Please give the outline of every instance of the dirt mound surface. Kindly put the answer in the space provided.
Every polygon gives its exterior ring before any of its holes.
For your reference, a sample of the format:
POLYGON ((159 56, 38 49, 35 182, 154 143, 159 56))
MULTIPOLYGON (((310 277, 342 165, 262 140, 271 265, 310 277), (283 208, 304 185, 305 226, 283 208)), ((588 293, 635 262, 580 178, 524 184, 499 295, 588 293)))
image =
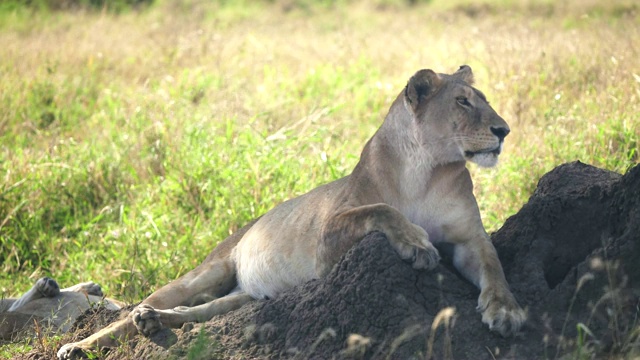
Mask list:
MULTIPOLYGON (((482 323, 476 308, 479 290, 459 276, 446 260, 433 272, 416 271, 396 255, 383 234, 373 232, 346 254, 327 277, 297 287, 272 300, 258 301, 226 315, 217 317, 205 324, 186 324, 182 329, 172 330, 166 329, 148 339, 138 337, 126 351, 133 358, 217 358, 380 359, 444 358, 467 359, 529 359, 554 358, 561 354, 578 351, 574 340, 581 337, 583 345, 602 355, 623 350, 624 338, 638 316, 640 286, 640 165, 633 168, 624 176, 575 162, 560 166, 544 176, 527 204, 492 236, 514 295, 529 314, 529 320, 519 337, 507 339, 491 332, 482 323)), ((106 358, 119 360, 123 355, 112 352, 106 358)))

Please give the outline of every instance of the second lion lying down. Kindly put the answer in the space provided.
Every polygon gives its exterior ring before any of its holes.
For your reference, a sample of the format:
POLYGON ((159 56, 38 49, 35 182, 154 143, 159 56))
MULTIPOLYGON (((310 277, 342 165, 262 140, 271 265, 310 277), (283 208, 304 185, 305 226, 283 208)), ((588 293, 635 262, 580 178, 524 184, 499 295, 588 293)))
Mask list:
POLYGON ((470 67, 462 66, 454 74, 438 74, 431 70, 420 70, 412 77, 393 103, 381 127, 367 143, 353 172, 348 176, 317 188, 304 195, 284 202, 227 238, 195 269, 151 294, 125 319, 115 323, 82 341, 64 345, 58 352, 59 359, 71 359, 86 352, 117 345, 119 339, 130 338, 138 332, 149 336, 163 326, 178 327, 187 322, 202 322, 237 308, 252 300, 274 298, 283 290, 327 274, 343 254, 367 234, 377 230, 383 232, 400 257, 412 263, 415 269, 434 269, 440 258, 434 244, 445 243, 452 245, 454 266, 469 280, 480 288, 478 309, 489 328, 505 336, 518 332, 527 317, 511 294, 495 250, 482 224, 469 173, 465 166, 467 159, 487 168, 496 164, 509 128, 505 121, 491 108, 483 94, 473 87, 473 75, 470 67))
POLYGON ((70 329, 78 317, 88 309, 98 305, 110 310, 118 310, 125 305, 120 301, 104 297, 101 286, 93 282, 84 282, 61 290, 56 280, 46 277, 37 280, 31 289, 18 298, 0 298, 0 341, 15 341, 21 339, 30 334, 35 326, 41 331, 56 333, 64 333, 70 329))

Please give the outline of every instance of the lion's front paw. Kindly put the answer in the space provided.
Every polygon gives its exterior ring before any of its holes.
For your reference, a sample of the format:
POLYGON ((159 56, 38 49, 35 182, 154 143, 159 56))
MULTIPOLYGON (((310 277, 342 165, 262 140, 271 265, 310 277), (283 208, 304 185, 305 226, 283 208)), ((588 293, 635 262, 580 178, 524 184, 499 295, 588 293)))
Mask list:
POLYGON ((44 297, 53 297, 57 296, 60 292, 59 286, 55 280, 47 277, 43 277, 38 280, 35 285, 39 293, 44 297))
POLYGON ((137 307, 132 311, 131 316, 135 325, 139 332, 146 336, 150 336, 158 331, 162 328, 162 324, 160 320, 160 314, 151 306, 146 304, 142 304, 137 307))
POLYGON ((411 226, 404 231, 402 235, 397 239, 392 239, 392 245, 403 260, 413 263, 413 269, 426 269, 430 270, 435 268, 438 264, 440 260, 440 256, 438 251, 429 240, 428 235, 424 229, 412 223, 411 226))
POLYGON ((415 269, 423 269, 432 270, 438 266, 440 260, 440 256, 438 251, 435 247, 430 244, 431 246, 425 249, 414 248, 414 256, 412 260, 414 270, 415 269))
POLYGON ((389 240, 392 246, 403 260, 412 261, 415 259, 415 249, 427 249, 432 246, 428 239, 428 235, 425 230, 418 226, 410 223, 410 226, 404 228, 400 231, 389 237, 389 240))
POLYGON ((89 351, 83 348, 76 343, 69 343, 64 345, 58 350, 57 355, 58 360, 70 360, 75 359, 86 358, 89 351))
POLYGON ((506 289, 499 290, 491 289, 486 289, 481 292, 478 304, 478 310, 482 312, 482 321, 489 326, 490 330, 496 331, 505 337, 516 334, 525 322, 527 318, 526 312, 520 307, 511 293, 506 289))
POLYGON ((406 231, 404 236, 407 243, 420 249, 428 250, 431 249, 435 250, 435 249, 429 240, 429 237, 426 231, 421 227, 415 224, 411 224, 410 228, 406 231))

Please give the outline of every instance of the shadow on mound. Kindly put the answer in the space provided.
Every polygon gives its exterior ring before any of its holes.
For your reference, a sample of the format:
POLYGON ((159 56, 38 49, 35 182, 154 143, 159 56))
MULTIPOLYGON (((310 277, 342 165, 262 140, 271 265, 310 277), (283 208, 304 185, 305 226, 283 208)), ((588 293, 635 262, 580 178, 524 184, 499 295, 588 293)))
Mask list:
MULTIPOLYGON (((301 285, 272 300, 255 302, 229 314, 217 317, 202 326, 189 324, 178 330, 164 330, 150 339, 142 339, 127 350, 135 358, 181 358, 196 355, 206 358, 318 358, 409 359, 413 358, 500 359, 545 359, 574 351, 578 328, 582 329, 584 347, 601 354, 624 351, 625 338, 638 315, 640 269, 640 165, 623 176, 576 162, 560 166, 544 176, 527 204, 492 236, 514 294, 522 306, 528 309, 529 320, 519 337, 505 339, 491 332, 482 323, 476 310, 478 290, 460 277, 446 261, 433 272, 415 271, 395 254, 382 233, 372 233, 346 254, 327 277, 301 285), (446 317, 454 309, 454 317, 446 317)), ((107 356, 114 359, 121 355, 113 353, 107 356)))

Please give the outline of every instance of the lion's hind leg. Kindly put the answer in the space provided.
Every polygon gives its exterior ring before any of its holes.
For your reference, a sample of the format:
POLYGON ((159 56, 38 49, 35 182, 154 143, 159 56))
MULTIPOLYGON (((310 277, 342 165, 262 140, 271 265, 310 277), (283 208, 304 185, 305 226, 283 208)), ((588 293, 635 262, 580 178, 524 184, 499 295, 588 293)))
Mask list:
MULTIPOLYGON (((159 289, 142 302, 127 318, 115 323, 93 335, 81 341, 64 345, 58 352, 58 359, 63 360, 78 358, 91 351, 99 351, 103 348, 117 346, 120 341, 134 336, 139 332, 147 336, 160 329, 162 325, 174 326, 183 319, 199 318, 200 314, 206 315, 206 310, 195 309, 193 314, 181 317, 176 309, 181 309, 185 305, 191 304, 194 299, 205 299, 211 296, 217 297, 221 294, 227 294, 236 286, 235 269, 234 263, 227 258, 213 257, 208 259, 193 270, 159 289)), ((204 306, 213 302, 224 303, 220 307, 221 309, 230 308, 239 302, 237 298, 232 301, 221 301, 224 297, 202 305, 204 306)))
POLYGON ((86 357, 86 354, 95 351, 99 351, 103 348, 107 348, 117 346, 119 342, 132 337, 136 334, 136 328, 130 317, 126 318, 113 323, 105 328, 83 340, 79 342, 65 344, 58 350, 57 354, 58 360, 68 360, 86 357))
MULTIPOLYGON (((237 286, 235 263, 229 259, 230 254, 242 237, 258 219, 255 219, 231 235, 224 241, 218 245, 214 251, 197 267, 183 276, 162 287, 148 297, 141 303, 156 309, 168 309, 191 304, 194 300, 201 301, 222 296, 228 293, 237 286)), ((111 347, 126 339, 131 338, 137 334, 138 330, 134 323, 132 314, 124 319, 113 324, 93 335, 81 341, 62 346, 57 355, 60 360, 74 359, 81 356, 90 351, 99 351, 104 347, 111 347)))
POLYGON ((153 303, 161 306, 174 307, 179 306, 188 301, 191 296, 197 296, 193 293, 194 287, 177 288, 174 283, 184 285, 193 279, 193 274, 188 273, 184 276, 188 279, 180 278, 160 289, 135 309, 126 318, 114 323, 85 339, 78 342, 63 345, 58 351, 57 356, 59 360, 70 360, 85 357, 87 353, 117 346, 122 341, 133 338, 139 331, 145 335, 148 335, 160 329, 161 321, 154 322, 153 316, 149 315, 149 309, 155 312, 163 310, 156 310, 146 301, 152 300, 153 303), (141 317, 138 314, 142 312, 148 314, 141 317), (157 301, 153 301, 154 296, 157 301), (167 296, 159 296, 163 294, 167 296))
POLYGON ((16 311, 28 303, 34 300, 46 297, 53 297, 57 296, 60 292, 60 288, 56 281, 48 277, 44 277, 37 280, 33 287, 25 293, 11 305, 7 311, 10 312, 16 311))
POLYGON ((225 313, 235 309, 250 301, 251 297, 243 292, 231 292, 237 285, 235 262, 228 258, 210 258, 190 273, 179 279, 172 282, 173 286, 166 286, 153 294, 132 312, 131 316, 139 332, 148 336, 165 326, 176 328, 187 322, 205 322, 215 315, 225 313), (177 292, 181 292, 181 300, 168 304, 167 299, 175 296, 177 292))
POLYGON ((104 296, 103 292, 100 285, 91 281, 88 282, 80 283, 70 287, 60 290, 63 292, 77 292, 82 293, 86 295, 92 295, 100 297, 104 296))
POLYGON ((132 316, 134 323, 139 331, 146 335, 151 335, 163 327, 177 328, 188 322, 204 322, 209 320, 214 316, 224 314, 239 308, 254 299, 249 295, 244 292, 230 294, 225 296, 194 307, 181 306, 166 310, 155 309, 151 306, 146 304, 142 304, 132 311, 132 316))

